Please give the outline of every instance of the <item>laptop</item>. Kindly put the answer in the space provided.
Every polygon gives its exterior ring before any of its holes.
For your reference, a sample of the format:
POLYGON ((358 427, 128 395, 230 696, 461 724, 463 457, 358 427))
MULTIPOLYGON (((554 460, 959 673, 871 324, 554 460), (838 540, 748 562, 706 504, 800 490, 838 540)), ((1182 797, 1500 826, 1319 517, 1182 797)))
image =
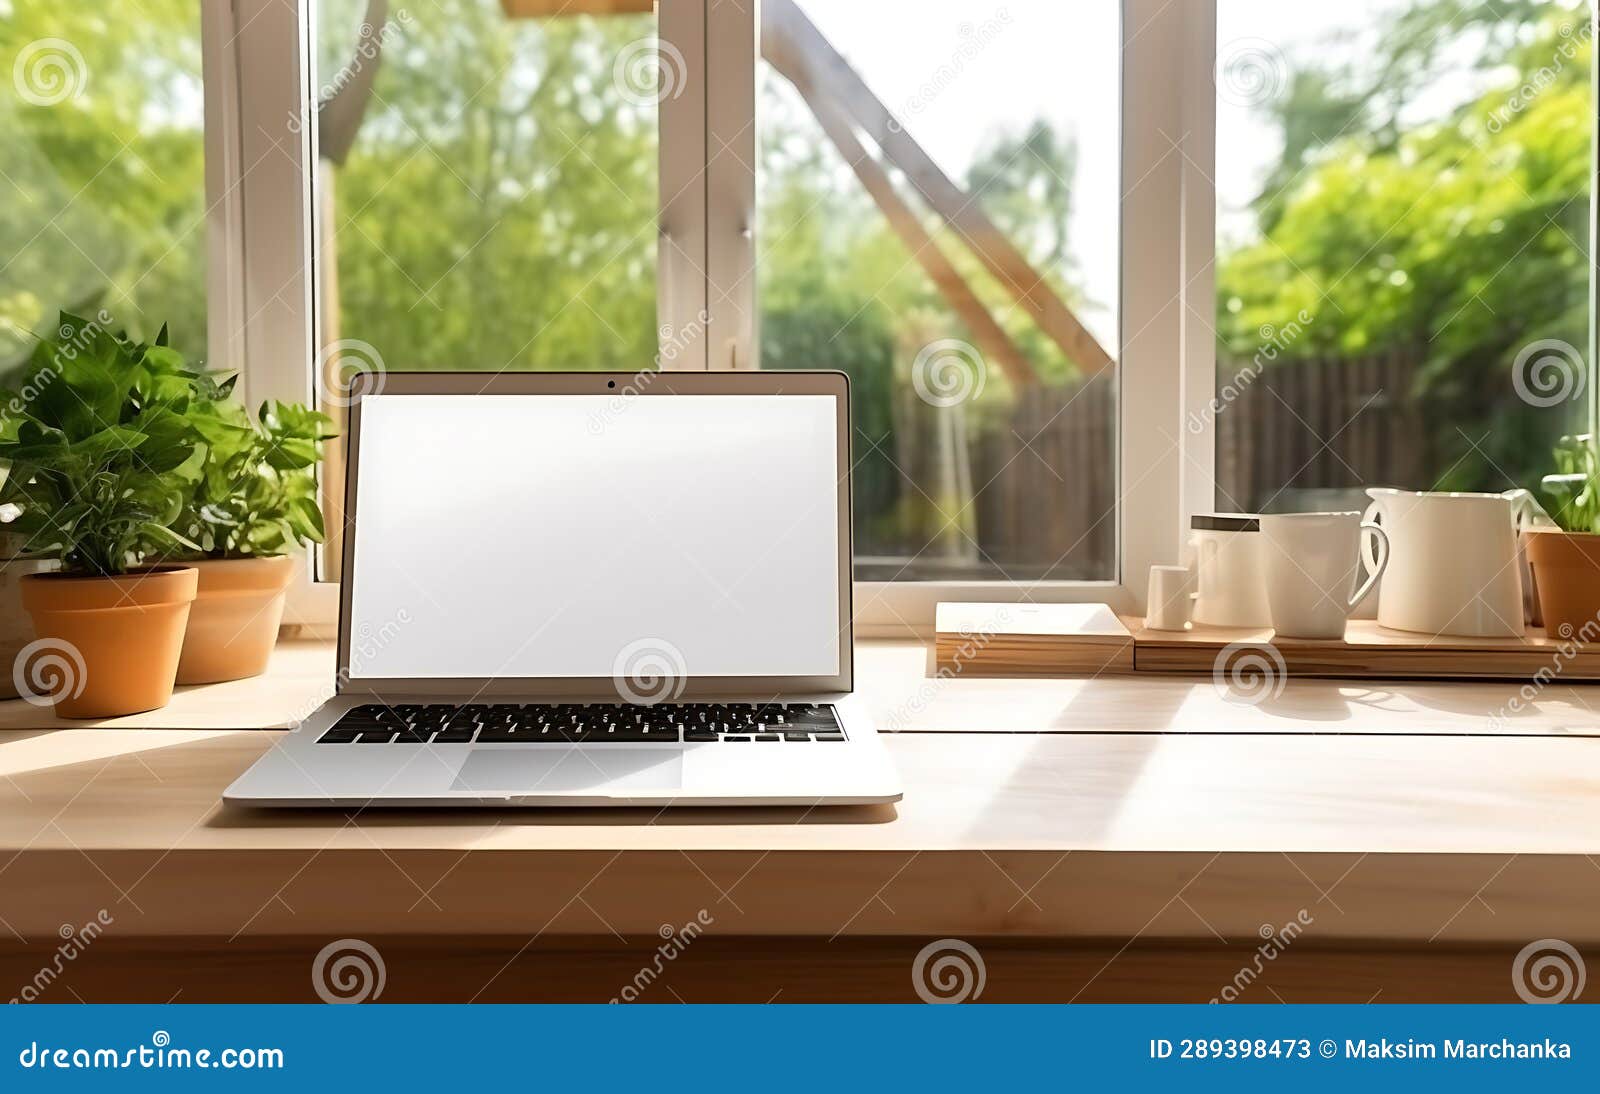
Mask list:
POLYGON ((224 801, 253 806, 597 806, 869 804, 899 800, 899 779, 853 688, 848 387, 846 376, 832 372, 645 373, 641 374, 361 374, 352 386, 336 694, 279 741, 224 792, 224 801))

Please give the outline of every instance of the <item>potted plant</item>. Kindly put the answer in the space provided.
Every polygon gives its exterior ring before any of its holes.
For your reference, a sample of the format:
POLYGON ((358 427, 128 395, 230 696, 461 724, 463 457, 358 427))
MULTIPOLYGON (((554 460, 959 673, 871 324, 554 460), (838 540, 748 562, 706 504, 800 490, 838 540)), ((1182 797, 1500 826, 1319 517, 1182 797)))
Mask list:
POLYGON ((1558 528, 1533 529, 1524 533, 1546 632, 1552 637, 1590 641, 1600 640, 1600 451, 1592 434, 1563 437, 1554 453, 1555 473, 1541 480, 1550 515, 1558 528))
POLYGON ((50 658, 48 684, 58 713, 66 717, 109 717, 161 707, 170 699, 186 622, 198 581, 194 567, 178 565, 141 566, 146 558, 187 542, 169 526, 182 512, 186 484, 197 472, 201 449, 188 412, 200 378, 167 343, 165 327, 153 345, 138 344, 94 321, 63 313, 55 336, 36 345, 17 391, 0 393, 0 463, 6 468, 0 503, 20 510, 9 530, 25 535, 28 556, 59 561, 60 572, 23 576, 20 593, 37 635, 36 650, 50 658))
POLYGON ((233 377, 219 383, 209 376, 207 396, 191 405, 190 418, 205 443, 203 462, 174 527, 199 549, 185 557, 199 571, 198 594, 191 611, 178 672, 179 684, 210 683, 259 675, 266 669, 281 623, 287 589, 296 569, 293 551, 302 543, 324 541, 323 519, 316 500, 317 485, 314 471, 332 419, 298 404, 263 403, 255 420, 231 396, 233 377))

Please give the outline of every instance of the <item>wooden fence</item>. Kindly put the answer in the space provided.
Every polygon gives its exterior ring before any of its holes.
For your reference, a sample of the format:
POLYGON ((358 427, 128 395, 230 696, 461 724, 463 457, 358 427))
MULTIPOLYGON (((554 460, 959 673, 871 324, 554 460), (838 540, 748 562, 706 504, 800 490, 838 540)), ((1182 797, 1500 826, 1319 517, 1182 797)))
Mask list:
MULTIPOLYGON (((865 578, 938 578, 1091 579, 1115 576, 1117 474, 1115 377, 1103 375, 1076 386, 1025 388, 1003 405, 930 406, 905 387, 895 396, 892 474, 899 486, 890 514, 861 512, 858 530, 859 575, 865 578)), ((1218 510, 1256 511, 1325 503, 1310 492, 1350 489, 1377 482, 1411 483, 1423 465, 1424 432, 1419 411, 1411 397, 1415 356, 1393 353, 1358 359, 1321 358, 1256 366, 1249 361, 1218 361, 1219 395, 1213 406, 1218 510)))
POLYGON ((1419 408, 1412 397, 1417 355, 1393 352, 1361 359, 1319 358, 1271 364, 1261 370, 1250 361, 1218 360, 1219 396, 1216 415, 1218 508, 1250 512, 1294 507, 1295 495, 1303 491, 1351 488, 1380 483, 1415 484, 1423 468, 1425 434, 1419 408))

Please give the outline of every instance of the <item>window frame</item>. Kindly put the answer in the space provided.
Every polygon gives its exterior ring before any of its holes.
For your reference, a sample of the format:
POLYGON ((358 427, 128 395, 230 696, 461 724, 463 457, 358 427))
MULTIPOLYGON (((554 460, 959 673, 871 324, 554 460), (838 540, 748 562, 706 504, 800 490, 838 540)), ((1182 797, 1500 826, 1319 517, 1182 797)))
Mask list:
POLYGON ((1056 603, 1103 602, 1122 613, 1143 614, 1150 566, 1177 562, 1184 548, 1186 511, 1209 511, 1213 440, 1209 426, 1197 435, 1183 428, 1188 414, 1213 398, 1215 369, 1213 322, 1214 191, 1211 180, 1215 107, 1212 74, 1215 55, 1215 0, 1121 0, 1121 155, 1119 352, 1117 363, 1117 569, 1115 578, 1093 581, 856 582, 855 619, 857 633, 869 636, 931 635, 938 601, 976 601, 1056 603))
MULTIPOLYGON (((1215 356, 1211 331, 1214 195, 1211 186, 1215 1, 1121 0, 1121 296, 1118 371, 1117 575, 1102 581, 855 582, 856 628, 861 635, 931 634, 936 603, 943 600, 1103 601, 1122 612, 1142 612, 1148 567, 1180 557, 1185 509, 1210 509, 1211 435, 1186 432, 1185 416, 1213 397, 1215 356)), ((315 35, 312 0, 234 0, 231 5, 205 5, 207 183, 210 225, 212 362, 241 370, 241 394, 252 405, 269 398, 305 402, 314 398, 318 340, 315 296, 318 261, 314 238, 315 126, 286 127, 311 94, 315 35)), ((745 0, 659 0, 659 35, 683 53, 690 74, 684 93, 661 103, 661 210, 658 258, 658 320, 675 331, 705 319, 706 336, 668 363, 677 369, 759 368, 755 219, 756 83, 759 58, 758 7, 745 0)), ((286 609, 286 623, 325 628, 338 618, 338 583, 318 578, 315 552, 307 552, 286 609)))

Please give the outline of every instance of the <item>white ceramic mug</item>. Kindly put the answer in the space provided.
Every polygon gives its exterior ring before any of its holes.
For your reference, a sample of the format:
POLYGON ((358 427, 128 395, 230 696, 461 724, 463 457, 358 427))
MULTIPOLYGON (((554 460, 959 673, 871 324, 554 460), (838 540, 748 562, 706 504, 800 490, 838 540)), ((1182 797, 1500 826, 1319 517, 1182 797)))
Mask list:
POLYGON ((1192 516, 1189 544, 1195 567, 1195 592, 1192 618, 1196 625, 1236 628, 1263 629, 1269 626, 1269 611, 1262 576, 1262 542, 1258 518, 1251 514, 1197 514, 1192 516))
POLYGON ((1264 568, 1272 626, 1279 637, 1330 639, 1342 638, 1351 610, 1368 592, 1387 567, 1390 553, 1388 537, 1378 524, 1363 523, 1361 513, 1353 512, 1262 515, 1261 528, 1264 541, 1264 568), (1363 532, 1375 538, 1379 551, 1364 582, 1351 592, 1362 570, 1361 547, 1363 532))
POLYGON ((1378 623, 1386 629, 1475 637, 1520 637, 1524 632, 1524 586, 1517 534, 1534 513, 1531 495, 1524 489, 1501 494, 1421 492, 1371 487, 1367 492, 1373 499, 1364 519, 1378 521, 1387 533, 1393 556, 1379 596, 1378 623))

